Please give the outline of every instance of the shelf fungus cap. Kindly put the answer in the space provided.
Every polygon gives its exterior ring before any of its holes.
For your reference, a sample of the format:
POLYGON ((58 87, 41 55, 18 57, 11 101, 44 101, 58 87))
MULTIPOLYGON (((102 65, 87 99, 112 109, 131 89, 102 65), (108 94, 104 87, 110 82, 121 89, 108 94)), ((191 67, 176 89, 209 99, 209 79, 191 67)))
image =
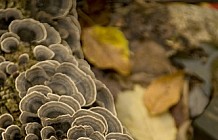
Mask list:
POLYGON ((92 104, 96 99, 96 89, 95 84, 92 78, 88 75, 87 75, 75 65, 71 63, 65 62, 64 61, 56 70, 56 72, 59 72, 65 74, 71 78, 74 82, 78 90, 84 97, 86 101, 86 106, 88 106, 92 104))
POLYGON ((61 0, 40 0, 35 4, 37 5, 35 5, 38 10, 39 8, 39 11, 43 11, 48 14, 51 15, 51 16, 53 19, 65 16, 69 13, 69 11, 71 8, 73 3, 72 0, 63 0, 65 1, 61 0))
POLYGON ((18 65, 14 63, 9 63, 11 64, 8 64, 6 68, 6 72, 11 75, 12 74, 18 71, 18 65))
POLYGON ((84 106, 88 106, 94 103, 96 99, 96 95, 97 95, 96 89, 93 79, 92 80, 91 76, 87 75, 83 77, 81 77, 79 81, 75 81, 76 86, 78 90, 84 97, 86 101, 86 105, 84 106))
POLYGON ((93 81, 95 81, 97 92, 96 100, 95 102, 101 107, 103 107, 109 110, 112 114, 116 116, 117 115, 114 103, 114 99, 109 89, 100 81, 96 79, 93 81))
POLYGON ((81 125, 78 126, 75 126, 70 128, 67 133, 67 138, 70 139, 75 139, 84 138, 88 138, 92 140, 105 140, 104 135, 97 131, 92 130, 94 131, 90 133, 87 131, 87 127, 85 127, 81 125))
POLYGON ((48 86, 42 85, 36 85, 32 87, 31 87, 27 90, 27 94, 29 94, 35 91, 38 92, 39 92, 46 96, 48 93, 52 93, 52 91, 48 86))
POLYGON ((70 54, 70 51, 68 47, 61 44, 53 44, 48 47, 55 53, 54 59, 53 57, 53 60, 55 60, 61 63, 64 62, 66 62, 67 59, 70 54))
POLYGON ((41 138, 44 140, 44 139, 48 139, 52 136, 56 136, 56 134, 55 129, 51 126, 46 126, 42 128, 40 132, 41 138))
POLYGON ((33 67, 37 66, 42 68, 46 72, 48 76, 53 76, 56 72, 56 68, 61 64, 54 60, 44 60, 46 61, 41 61, 32 66, 33 67))
POLYGON ((1 35, 0 40, 1 41, 2 41, 7 38, 9 37, 13 37, 17 39, 18 40, 20 40, 20 37, 16 34, 12 32, 5 32, 5 33, 1 35))
POLYGON ((45 82, 45 85, 51 88, 53 92, 54 93, 60 95, 65 95, 72 96, 74 94, 78 94, 78 91, 74 83, 67 75, 61 73, 57 73, 53 76, 52 76, 50 80, 45 82))
POLYGON ((1 40, 1 50, 6 53, 12 53, 16 51, 17 49, 18 51, 19 44, 19 40, 17 38, 11 37, 7 37, 9 38, 5 38, 2 42, 1 40))
POLYGON ((85 109, 81 109, 77 111, 76 110, 75 114, 74 114, 72 119, 73 121, 77 118, 83 116, 88 116, 86 115, 91 116, 99 120, 101 120, 102 123, 103 121, 103 123, 106 127, 105 132, 103 133, 107 133, 108 130, 107 129, 107 125, 108 127, 106 119, 101 115, 95 112, 85 109))
POLYGON ((5 9, 0 9, 0 16, 1 24, 0 22, 1 30, 7 30, 8 26, 11 22, 12 21, 16 19, 21 19, 23 17, 21 11, 15 8, 9 8, 5 9))
POLYGON ((20 122, 23 124, 29 123, 32 122, 36 122, 40 123, 41 121, 39 117, 38 118, 37 114, 25 111, 21 111, 21 113, 19 117, 20 122))
POLYGON ((8 126, 12 125, 14 120, 11 114, 5 113, 6 114, 2 114, 0 117, 0 128, 4 128, 5 130, 8 126))
POLYGON ((90 75, 92 79, 95 79, 95 75, 91 69, 90 66, 86 60, 82 59, 77 59, 78 63, 78 66, 80 70, 81 70, 88 75, 90 75))
POLYGON ((134 139, 129 136, 129 135, 121 133, 108 133, 110 134, 106 135, 105 139, 106 137, 106 140, 120 140, 118 139, 127 140, 132 140, 134 139))
POLYGON ((75 119, 72 124, 72 127, 81 125, 83 126, 87 125, 92 127, 94 130, 95 131, 99 131, 100 133, 104 133, 106 131, 106 127, 105 125, 101 120, 89 115, 84 115, 86 116, 82 116, 75 119))
POLYGON ((85 137, 81 137, 76 140, 93 140, 91 138, 85 137))
POLYGON ((49 93, 48 92, 47 97, 49 100, 50 101, 58 101, 60 97, 59 95, 51 93, 49 93))
POLYGON ((89 137, 90 138, 93 140, 106 140, 103 134, 97 131, 93 132, 89 137))
POLYGON ((5 60, 4 56, 1 56, 0 54, 0 63, 4 62, 5 60))
POLYGON ((67 138, 70 139, 77 139, 81 137, 86 137, 87 136, 86 131, 86 129, 81 125, 77 126, 75 126, 70 128, 67 133, 67 138))
POLYGON ((3 140, 10 140, 21 139, 21 129, 16 125, 10 125, 10 126, 6 128, 5 132, 2 133, 3 140))
POLYGON ((62 37, 68 44, 70 47, 72 51, 73 52, 78 49, 81 50, 81 45, 79 39, 80 41, 80 29, 77 27, 69 16, 66 17, 62 18, 61 18, 57 20, 56 30, 57 28, 58 32, 59 30, 63 32, 67 32, 68 36, 65 35, 65 38, 62 37))
POLYGON ((37 61, 42 61, 52 59, 54 57, 55 53, 47 47, 43 45, 38 45, 36 46, 35 46, 33 50, 33 54, 37 61))
POLYGON ((78 94, 75 94, 71 96, 78 101, 81 107, 84 106, 85 106, 86 102, 84 97, 83 96, 79 91, 78 94))
POLYGON ((60 44, 61 42, 61 38, 59 33, 57 33, 59 32, 55 30, 55 28, 46 23, 43 23, 45 27, 47 34, 47 36, 45 40, 40 43, 47 46, 48 46, 52 44, 60 44))
POLYGON ((25 73, 25 77, 27 80, 28 81, 33 85, 43 85, 45 81, 49 80, 49 77, 44 70, 40 67, 32 67, 32 68, 27 70, 25 73))
POLYGON ((32 133, 26 135, 24 140, 40 140, 40 138, 36 135, 32 133))
POLYGON ((40 118, 55 118, 61 115, 67 115, 65 114, 73 115, 75 111, 74 112, 73 108, 66 104, 62 102, 56 101, 51 101, 49 102, 48 102, 44 104, 39 108, 37 113, 40 118))
POLYGON ((48 102, 48 100, 46 96, 39 92, 35 91, 32 92, 21 99, 19 106, 19 108, 21 111, 25 111, 33 113, 37 113, 38 110, 41 106, 47 102, 48 102))
POLYGON ((70 96, 63 95, 59 97, 58 101, 61 102, 65 103, 70 106, 76 111, 81 109, 81 107, 78 101, 74 98, 70 96))
POLYGON ((18 35, 19 36, 21 41, 25 42, 30 43, 34 42, 39 43, 47 38, 47 34, 46 30, 43 24, 38 21, 37 21, 33 19, 29 18, 30 19, 14 20, 13 20, 9 26, 9 31, 14 33, 18 35))
POLYGON ((115 132, 123 133, 123 128, 120 121, 119 122, 118 118, 114 115, 108 110, 102 107, 93 107, 89 109, 92 111, 98 113, 103 116, 104 116, 105 120, 106 120, 108 125, 107 124, 108 128, 108 133, 115 132))
POLYGON ((42 128, 42 125, 36 122, 30 122, 32 123, 27 123, 25 127, 25 130, 26 134, 34 134, 38 137, 40 137, 40 132, 42 128))
POLYGON ((28 63, 29 61, 29 54, 25 53, 21 54, 18 58, 18 65, 24 65, 28 63))
POLYGON ((25 96, 27 91, 30 86, 30 83, 26 80, 25 76, 25 72, 23 72, 18 75, 18 76, 15 80, 15 87, 16 89, 19 93, 19 97, 21 98, 25 96))
POLYGON ((42 125, 45 126, 51 126, 55 129, 57 137, 59 138, 63 138, 66 135, 68 130, 70 129, 72 121, 71 117, 68 113, 68 115, 61 115, 55 118, 51 118, 45 119, 42 120, 42 125))
POLYGON ((5 73, 6 73, 6 67, 13 62, 8 61, 3 61, 5 62, 1 62, 0 65, 0 70, 5 73))

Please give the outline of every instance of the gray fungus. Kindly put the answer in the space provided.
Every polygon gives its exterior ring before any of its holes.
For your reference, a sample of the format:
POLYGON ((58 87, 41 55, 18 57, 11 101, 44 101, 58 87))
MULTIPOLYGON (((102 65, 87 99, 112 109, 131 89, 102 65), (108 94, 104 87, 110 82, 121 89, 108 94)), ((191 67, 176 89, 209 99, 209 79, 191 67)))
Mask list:
MULTIPOLYGON (((29 0, 13 1, 11 5, 9 0, 0 7, 6 7, 0 11, 0 90, 6 94, 11 93, 19 99, 18 107, 19 117, 14 116, 13 113, 5 113, 0 115, 0 140, 94 140, 133 140, 129 134, 127 134, 117 116, 112 95, 109 90, 101 81, 97 80, 88 63, 83 59, 83 55, 80 43, 80 36, 81 30, 76 11, 76 0, 29 0)), ((5 95, 6 99, 11 96, 5 95)))

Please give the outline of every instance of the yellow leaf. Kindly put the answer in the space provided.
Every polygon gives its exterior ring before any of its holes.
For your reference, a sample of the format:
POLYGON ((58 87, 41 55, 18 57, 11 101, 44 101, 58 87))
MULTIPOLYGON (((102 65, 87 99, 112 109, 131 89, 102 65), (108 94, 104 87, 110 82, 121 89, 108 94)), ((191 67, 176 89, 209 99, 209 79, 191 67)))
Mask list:
POLYGON ((126 91, 119 94, 118 95, 116 103, 116 107, 119 120, 120 120, 130 133, 136 140, 175 140, 176 138, 177 131, 174 120, 172 116, 169 112, 166 112, 160 115, 156 116, 151 116, 148 111, 143 102, 143 97, 145 89, 138 85, 136 85, 132 91, 126 91))
POLYGON ((85 56, 89 62, 93 64, 97 67, 104 69, 113 69, 120 73, 120 74, 127 75, 130 73, 130 64, 129 55, 128 42, 122 32, 115 27, 108 27, 95 26, 85 29, 82 35, 83 49, 85 56))
POLYGON ((172 74, 162 76, 156 79, 150 84, 145 92, 144 97, 144 102, 150 113, 153 115, 159 114, 164 112, 174 105, 179 101, 181 94, 184 82, 184 73, 180 71, 172 74))

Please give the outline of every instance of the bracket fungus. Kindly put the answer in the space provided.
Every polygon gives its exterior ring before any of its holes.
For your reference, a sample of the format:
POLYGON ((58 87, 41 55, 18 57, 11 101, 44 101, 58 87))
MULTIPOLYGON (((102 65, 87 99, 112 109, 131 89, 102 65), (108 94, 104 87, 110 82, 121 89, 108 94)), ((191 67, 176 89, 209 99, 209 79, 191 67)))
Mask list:
POLYGON ((1 35, 0 40, 1 41, 2 41, 7 38, 9 37, 13 37, 17 39, 18 40, 20 40, 20 38, 17 34, 10 32, 5 32, 5 33, 1 35))
POLYGON ((36 85, 32 87, 31 87, 27 90, 27 94, 34 93, 35 92, 39 92, 40 94, 47 95, 48 93, 52 93, 52 91, 48 86, 42 85, 36 85))
POLYGON ((90 105, 95 102, 96 96, 96 88, 93 80, 90 76, 86 74, 76 66, 70 63, 65 62, 61 64, 56 70, 58 72, 65 74, 71 78, 75 83, 75 84, 78 89, 78 91, 82 93, 86 101, 86 106, 90 105))
POLYGON ((5 58, 4 57, 0 55, 0 63, 5 61, 5 58))
POLYGON ((54 128, 51 126, 46 126, 42 128, 40 132, 42 140, 43 139, 49 139, 51 136, 55 136, 56 134, 54 133, 56 133, 54 128))
POLYGON ((51 88, 54 93, 60 95, 67 95, 72 96, 70 95, 77 94, 78 92, 78 91, 76 87, 74 82, 67 76, 65 74, 59 73, 57 73, 53 76, 52 76, 50 80, 45 82, 45 86, 46 85, 51 88))
POLYGON ((13 20, 9 26, 9 31, 14 33, 18 35, 19 36, 21 41, 29 43, 35 42, 39 43, 41 41, 45 40, 47 36, 47 33, 45 28, 43 24, 38 21, 37 21, 33 19, 29 18, 30 19, 13 20))
POLYGON ((55 55, 54 52, 47 47, 42 45, 38 45, 34 47, 33 52, 34 56, 36 59, 36 60, 40 61, 52 59, 54 56, 55 55))
POLYGON ((32 134, 27 134, 25 138, 25 140, 39 140, 38 136, 34 134, 30 133, 32 134))
POLYGON ((47 36, 45 40, 40 43, 47 46, 48 46, 52 44, 57 44, 61 43, 61 39, 60 34, 54 29, 55 28, 46 23, 43 23, 44 26, 46 30, 47 34, 47 36))
POLYGON ((73 108, 66 104, 62 102, 56 101, 51 101, 49 102, 48 102, 44 104, 39 108, 37 113, 40 118, 55 118, 61 115, 65 115, 68 114, 73 115, 75 111, 74 110, 73 108))
POLYGON ((21 129, 16 125, 12 125, 8 126, 2 134, 3 140, 12 140, 21 139, 22 135, 21 134, 21 129))
POLYGON ((37 66, 42 68, 46 73, 48 76, 53 76, 55 74, 56 68, 61 64, 54 60, 45 60, 47 61, 42 61, 35 64, 33 67, 37 66))
POLYGON ((125 140, 133 140, 129 135, 121 133, 111 133, 106 136, 106 140, 115 140, 113 139, 118 140, 120 139, 125 140))
POLYGON ((54 56, 53 60, 55 60, 61 63, 66 61, 70 54, 70 51, 68 47, 61 44, 52 44, 54 45, 50 45, 49 48, 49 49, 53 51, 55 55, 54 56))
POLYGON ((6 73, 10 74, 10 75, 18 71, 18 65, 14 63, 11 63, 7 65, 6 69, 6 73))
POLYGON ((27 81, 31 83, 31 85, 43 85, 45 81, 49 79, 49 77, 44 70, 40 67, 34 67, 32 68, 27 70, 25 74, 25 77, 27 81))
POLYGON ((28 63, 29 59, 29 54, 25 53, 24 53, 20 55, 18 59, 18 65, 24 65, 28 63))
POLYGON ((12 125, 14 120, 12 116, 10 114, 6 113, 4 115, 3 113, 0 117, 0 128, 6 129, 8 126, 12 125))
POLYGON ((16 51, 17 50, 18 50, 19 41, 15 38, 13 37, 9 37, 7 38, 2 41, 1 42, 1 50, 5 52, 6 53, 11 53, 16 51))
POLYGON ((1 103, 12 99, 16 101, 17 111, 15 112, 9 110, 10 114, 5 114, 1 109, 0 122, 0 139, 9 140, 57 140, 61 139, 84 140, 117 140, 121 139, 126 140, 133 140, 130 136, 123 131, 124 128, 118 119, 116 113, 113 96, 109 90, 101 81, 97 80, 88 63, 84 59, 80 41, 81 28, 78 20, 78 16, 76 10, 76 0, 29 0, 25 1, 13 1, 10 9, 7 3, 0 10, 0 42, 1 46, 0 67, 0 91, 10 95, 4 95, 5 100, 0 99, 1 103))
MULTIPOLYGON (((47 14, 48 14, 53 18, 57 18, 61 17, 66 16, 71 8, 73 3, 72 4, 72 0, 64 0, 66 1, 58 0, 39 0, 34 3, 36 4, 31 6, 33 6, 38 10, 37 12, 43 11, 44 12, 47 14)), ((34 14, 36 14, 35 12, 34 14)))
POLYGON ((41 93, 36 91, 35 91, 31 92, 31 93, 27 95, 23 98, 22 99, 19 105, 19 107, 21 111, 25 111, 33 113, 37 113, 38 109, 44 104, 48 101, 47 97, 41 93))
POLYGON ((8 27, 11 22, 16 19, 20 19, 22 18, 22 14, 21 11, 17 10, 19 9, 13 8, 9 8, 5 9, 0 9, 0 30, 7 30, 8 27))
POLYGON ((73 121, 72 126, 77 126, 82 125, 82 126, 86 125, 91 126, 94 130, 95 131, 99 131, 100 133, 104 133, 106 131, 106 127, 104 123, 100 120, 94 117, 87 115, 86 116, 82 116, 77 118, 73 121))
POLYGON ((42 128, 42 125, 36 122, 31 122, 33 123, 28 123, 25 127, 25 131, 27 135, 30 134, 34 134, 38 137, 40 137, 40 132, 42 128))

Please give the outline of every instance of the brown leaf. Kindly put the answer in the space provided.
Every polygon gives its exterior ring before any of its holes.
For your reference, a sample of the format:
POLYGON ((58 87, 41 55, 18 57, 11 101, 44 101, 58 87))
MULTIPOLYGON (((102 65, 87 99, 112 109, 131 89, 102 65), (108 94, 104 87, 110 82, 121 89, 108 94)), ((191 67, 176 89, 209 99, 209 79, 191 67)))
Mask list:
POLYGON ((123 75, 128 75, 130 72, 130 66, 129 55, 128 42, 121 31, 114 27, 108 27, 94 26, 84 30, 84 32, 82 36, 83 45, 83 49, 85 56, 88 60, 90 62, 97 67, 103 69, 113 69, 123 75))
POLYGON ((162 76, 154 80, 148 87, 144 95, 144 102, 146 106, 152 115, 154 115, 162 113, 166 111, 171 107, 177 103, 179 101, 180 97, 184 82, 184 73, 180 71, 172 74, 162 76))

